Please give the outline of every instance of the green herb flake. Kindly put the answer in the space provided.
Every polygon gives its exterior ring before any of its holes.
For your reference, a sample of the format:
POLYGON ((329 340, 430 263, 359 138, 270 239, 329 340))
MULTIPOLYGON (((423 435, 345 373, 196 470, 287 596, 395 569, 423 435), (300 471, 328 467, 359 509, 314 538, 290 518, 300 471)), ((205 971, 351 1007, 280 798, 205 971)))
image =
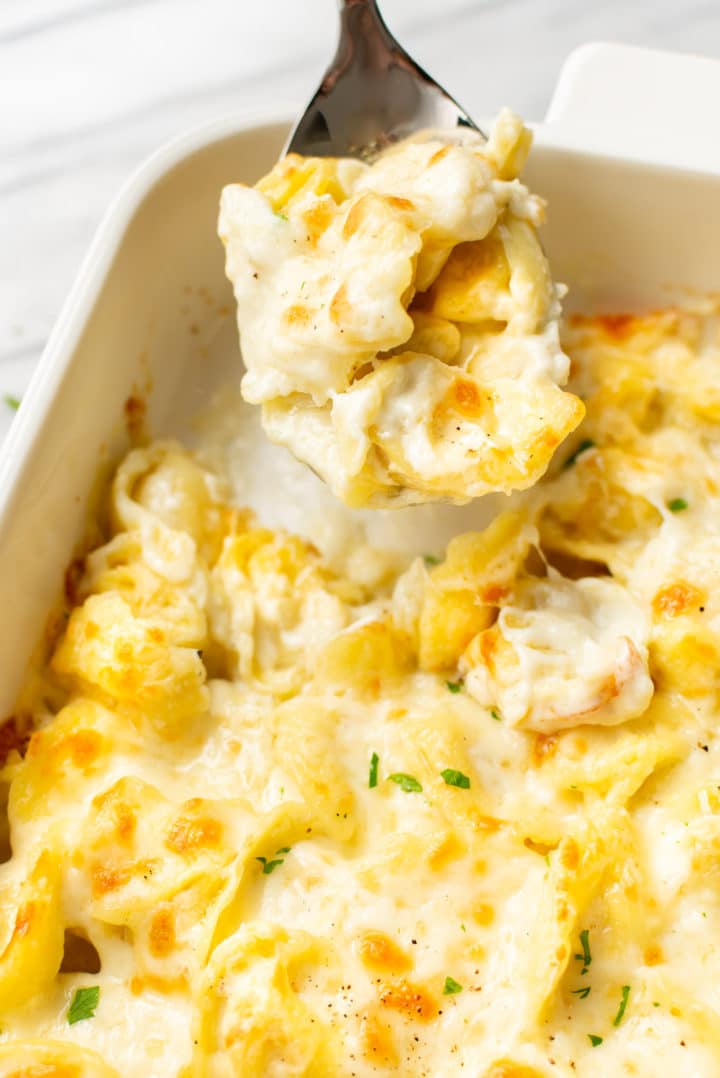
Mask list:
POLYGON ((661 1005, 659 1001, 654 1001, 652 1005, 656 1008, 659 1008, 661 1005))
POLYGON ((446 976, 443 991, 443 995, 450 995, 460 993, 463 989, 462 985, 461 985, 450 976, 446 976))
POLYGON ((571 994, 575 994, 579 996, 580 999, 585 999, 590 994, 591 990, 591 986, 586 986, 572 991, 571 994))
POLYGON ((77 989, 74 995, 67 1013, 67 1020, 69 1025, 94 1017, 95 1011, 98 1005, 100 996, 100 986, 92 986, 77 989))
POLYGON ((498 722, 502 722, 502 718, 500 714, 495 708, 490 710, 490 714, 493 719, 498 722))
POLYGON ((596 443, 591 439, 583 439, 579 444, 575 451, 567 458, 563 465, 563 469, 568 469, 577 461, 578 457, 590 449, 595 447, 596 443))
POLYGON ((622 994, 621 1001, 616 1015, 613 1021, 613 1025, 616 1027, 620 1025, 625 1013, 631 989, 629 985, 624 985, 621 990, 622 994))
POLYGON ((580 931, 579 937, 582 948, 582 954, 576 954, 574 959, 583 961, 583 967, 581 971, 581 975, 587 973, 592 961, 589 940, 589 930, 580 931))
POLYGON ((373 751, 371 758, 369 769, 368 788, 376 788, 378 784, 378 773, 379 757, 377 753, 373 751))
POLYGON ((446 681, 446 686, 449 691, 454 694, 460 693, 463 687, 464 682, 460 680, 456 682, 450 681, 446 681))
POLYGON ((462 930, 465 934, 467 930, 465 925, 466 924, 462 923, 460 925, 461 930, 462 930))
POLYGON ((388 776, 388 781, 391 781, 398 785, 405 793, 416 792, 422 792, 423 787, 419 781, 413 776, 403 773, 394 773, 388 776))
POLYGON ((588 1037, 592 1046, 597 1047, 603 1043, 603 1038, 599 1036, 592 1034, 588 1034, 588 1037))
POLYGON ((273 859, 268 861, 265 857, 256 857, 256 860, 262 864, 262 873, 266 875, 272 874, 273 870, 284 863, 284 859, 273 859))
POLYGON ((276 868, 284 863, 284 856, 277 856, 287 854, 291 851, 291 847, 283 847, 276 850, 275 857, 270 860, 260 855, 254 859, 262 865, 262 872, 265 876, 271 874, 276 868))
POLYGON ((688 503, 684 498, 678 497, 669 501, 667 504, 669 510, 674 513, 680 512, 688 508, 688 503))
POLYGON ((21 403, 21 399, 9 394, 5 394, 3 398, 5 403, 8 407, 14 411, 17 411, 19 408, 21 403))
POLYGON ((426 565, 430 567, 438 565, 440 563, 440 559, 437 556, 430 554, 423 555, 423 559, 426 565))
POLYGON ((274 211, 274 215, 278 218, 283 220, 287 222, 288 220, 288 216, 283 213, 278 211, 274 211))
POLYGON ((449 786, 465 789, 469 789, 471 784, 469 777, 460 771, 450 768, 446 768, 440 773, 445 783, 449 786))

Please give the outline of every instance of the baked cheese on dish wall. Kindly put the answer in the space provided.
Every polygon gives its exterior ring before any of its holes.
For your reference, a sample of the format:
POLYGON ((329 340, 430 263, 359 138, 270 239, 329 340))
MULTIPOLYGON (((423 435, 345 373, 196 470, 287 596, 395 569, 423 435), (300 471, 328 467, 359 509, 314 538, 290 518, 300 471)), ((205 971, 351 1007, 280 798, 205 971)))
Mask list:
POLYGON ((8 753, 0 780, 7 789, 11 857, 1 866, 0 1075, 59 1073, 130 1078, 293 1078, 319 1075, 538 1078, 632 1074, 657 1078, 658 1059, 681 1078, 716 1078, 720 1064, 720 900, 715 880, 720 856, 717 727, 720 657, 717 426, 711 399, 675 392, 680 370, 711 369, 720 352, 711 315, 667 312, 632 321, 580 320, 566 334, 589 417, 554 472, 482 531, 455 536, 442 558, 418 558, 398 571, 378 553, 373 574, 350 548, 343 563, 331 563, 305 539, 262 526, 196 454, 162 441, 128 454, 112 482, 106 542, 88 554, 45 667, 19 700, 15 723, 35 726, 28 746, 8 753))
POLYGON ((519 490, 533 485, 545 471, 557 446, 580 423, 584 410, 580 399, 560 388, 567 382, 569 362, 559 343, 560 288, 554 285, 536 233, 545 205, 516 179, 530 148, 531 135, 507 109, 498 116, 488 141, 469 135, 463 143, 447 144, 432 138, 407 141, 386 152, 372 165, 349 159, 284 158, 254 188, 232 184, 223 190, 218 231, 226 248, 226 270, 235 290, 245 371, 241 389, 246 401, 261 405, 264 431, 311 467, 343 501, 352 506, 392 507, 442 499, 462 503, 490 492, 519 490))

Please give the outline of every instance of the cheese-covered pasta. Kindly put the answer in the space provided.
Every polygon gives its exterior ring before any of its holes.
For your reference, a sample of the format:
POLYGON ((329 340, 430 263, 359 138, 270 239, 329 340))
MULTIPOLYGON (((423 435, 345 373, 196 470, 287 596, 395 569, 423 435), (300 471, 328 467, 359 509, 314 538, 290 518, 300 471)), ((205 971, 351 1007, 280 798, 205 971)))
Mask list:
POLYGON ((348 159, 283 158, 253 189, 236 183, 222 194, 219 231, 227 252, 226 271, 234 286, 246 372, 241 383, 245 400, 262 406, 263 425, 270 438, 287 446, 325 480, 336 495, 350 505, 397 506, 439 499, 462 502, 486 493, 529 488, 545 471, 556 447, 581 422, 582 401, 560 388, 568 378, 568 360, 559 343, 560 290, 553 283, 536 232, 545 206, 516 179, 530 147, 530 133, 507 109, 498 116, 487 144, 475 136, 453 145, 431 138, 401 143, 371 165, 348 159))
POLYGON ((166 441, 135 449, 121 462, 113 479, 104 542, 86 555, 47 659, 18 702, 16 728, 33 727, 29 742, 8 751, 0 778, 7 795, 10 847, 0 871, 0 1078, 364 1078, 472 1076, 476 1078, 605 1078, 616 1075, 715 1078, 720 1071, 720 817, 718 716, 720 707, 720 411, 711 383, 720 363, 720 332, 714 312, 669 311, 638 318, 574 319, 565 337, 588 418, 556 469, 480 531, 455 535, 442 558, 398 559, 348 542, 343 559, 329 559, 307 540, 258 521, 201 455, 166 441))

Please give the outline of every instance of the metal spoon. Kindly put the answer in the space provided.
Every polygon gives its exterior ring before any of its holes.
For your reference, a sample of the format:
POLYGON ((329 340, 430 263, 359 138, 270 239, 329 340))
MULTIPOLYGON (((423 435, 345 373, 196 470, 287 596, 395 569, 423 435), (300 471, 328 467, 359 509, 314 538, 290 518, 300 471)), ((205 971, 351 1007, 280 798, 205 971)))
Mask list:
POLYGON ((389 144, 424 129, 452 132, 460 128, 478 129, 470 117, 405 51, 394 38, 383 21, 375 0, 339 0, 341 21, 339 45, 334 59, 310 103, 289 138, 285 151, 310 156, 352 156, 370 160, 389 144))

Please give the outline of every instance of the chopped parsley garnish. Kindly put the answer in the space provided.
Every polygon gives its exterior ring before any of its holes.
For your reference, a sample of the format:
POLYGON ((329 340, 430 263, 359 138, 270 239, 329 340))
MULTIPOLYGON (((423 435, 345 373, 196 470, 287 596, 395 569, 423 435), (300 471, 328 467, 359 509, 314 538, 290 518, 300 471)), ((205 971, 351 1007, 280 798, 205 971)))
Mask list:
POLYGON ((285 221, 288 221, 288 216, 283 213, 278 211, 274 211, 275 216, 285 221))
POLYGON ((9 394, 5 394, 3 398, 7 406, 16 412, 20 406, 21 400, 14 396, 9 394))
POLYGON ((377 787, 378 781, 378 772, 379 758, 377 753, 373 751, 371 758, 369 770, 369 775, 368 784, 369 788, 373 788, 377 787))
POLYGON ((262 873, 268 875, 272 873, 276 867, 284 863, 283 859, 273 859, 269 861, 265 857, 259 856, 255 858, 262 866, 262 873))
POLYGON ((613 1025, 616 1027, 620 1025, 624 1016, 628 1001, 631 989, 629 985, 624 985, 622 988, 622 998, 616 1015, 613 1021, 613 1025))
POLYGON ((592 961, 589 940, 589 930, 580 931, 579 937, 582 948, 582 954, 576 954, 574 959, 583 961, 583 967, 581 971, 581 975, 587 973, 592 961))
POLYGON ((653 1003, 653 1007, 657 1008, 661 1005, 659 1001, 654 1001, 653 1003))
POLYGON ((283 847, 276 850, 274 859, 269 860, 261 855, 255 858, 262 866, 262 873, 269 876, 276 868, 284 863, 284 856, 277 856, 287 854, 291 851, 291 847, 283 847))
POLYGON ((667 504, 669 510, 674 513, 680 512, 688 508, 688 503, 684 498, 678 497, 669 501, 667 504))
POLYGON ((585 999, 590 994, 591 990, 591 986, 587 986, 574 990, 572 990, 571 994, 577 994, 581 999, 585 999))
POLYGON ((67 1020, 69 1025, 73 1025, 77 1022, 89 1019, 93 1017, 99 1002, 100 990, 100 986, 91 986, 77 989, 74 995, 67 1013, 67 1020))
POLYGON ((439 564, 440 560, 437 556, 430 554, 425 554, 423 557, 424 561, 427 566, 434 566, 439 564))
POLYGON ((408 774, 402 773, 394 773, 388 776, 388 780, 396 783, 405 792, 422 792, 423 787, 419 781, 414 777, 408 774))
POLYGON ((588 1034, 588 1037, 592 1046, 594 1047, 598 1046, 603 1043, 603 1038, 593 1034, 588 1034))
POLYGON ((566 469, 572 466, 580 456, 588 450, 595 447, 596 443, 591 439, 583 439, 579 444, 575 451, 571 454, 563 464, 563 468, 566 469))
POLYGON ((490 712, 491 717, 496 721, 501 722, 502 720, 501 716, 497 710, 493 708, 490 712))
POLYGON ((447 680, 446 685, 448 689, 451 693, 456 694, 461 691, 464 684, 462 680, 455 682, 447 680))
POLYGON ((450 976, 446 976, 443 990, 443 994, 446 995, 457 994, 463 990, 462 986, 450 976))
POLYGON ((458 770, 447 768, 440 773, 444 781, 447 785, 469 790, 471 784, 468 776, 458 770))

